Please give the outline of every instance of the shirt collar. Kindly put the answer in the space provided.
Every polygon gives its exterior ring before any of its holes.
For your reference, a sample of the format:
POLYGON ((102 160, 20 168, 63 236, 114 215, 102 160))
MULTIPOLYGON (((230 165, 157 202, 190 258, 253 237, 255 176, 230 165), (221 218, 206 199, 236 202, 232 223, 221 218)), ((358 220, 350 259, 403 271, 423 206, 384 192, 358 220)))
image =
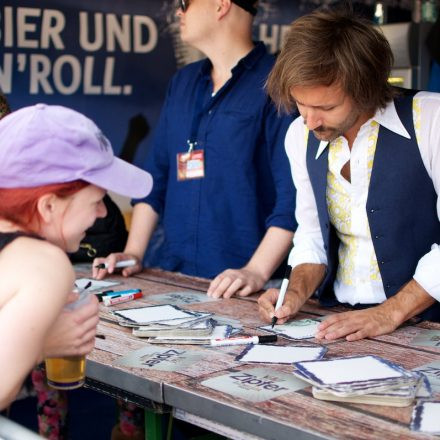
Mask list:
MULTIPOLYGON (((254 66, 266 52, 266 47, 263 42, 259 41, 255 43, 254 48, 237 63, 231 70, 233 75, 244 68, 251 70, 254 66)), ((200 72, 202 76, 210 77, 211 73, 212 65, 211 61, 207 57, 201 65, 200 72)))
MULTIPOLYGON (((399 135, 408 139, 411 139, 411 137, 401 121, 397 113, 395 106, 394 101, 392 101, 387 104, 385 108, 377 110, 373 118, 369 119, 364 125, 369 124, 373 120, 389 130, 399 135)), ((315 159, 318 159, 329 143, 330 142, 325 141, 321 141, 316 154, 315 159)), ((309 135, 313 135, 311 132, 309 135)))

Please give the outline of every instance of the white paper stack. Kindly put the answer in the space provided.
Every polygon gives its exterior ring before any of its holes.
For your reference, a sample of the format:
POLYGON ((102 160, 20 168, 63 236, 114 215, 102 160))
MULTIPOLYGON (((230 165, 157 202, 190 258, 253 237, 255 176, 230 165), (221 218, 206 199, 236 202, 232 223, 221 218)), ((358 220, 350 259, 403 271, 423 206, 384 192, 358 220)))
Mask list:
POLYGON ((208 344, 210 339, 230 337, 232 331, 232 327, 228 325, 217 325, 216 321, 210 318, 213 314, 204 312, 188 311, 174 305, 167 304, 165 305, 159 305, 113 311, 113 313, 118 319, 118 323, 123 326, 132 327, 132 332, 135 336, 149 338, 148 342, 154 343, 173 344, 208 344))
POLYGON ((147 341, 151 343, 162 344, 193 344, 202 345, 209 344, 211 340, 216 339, 222 339, 230 337, 231 333, 232 327, 228 325, 222 326, 215 326, 213 329, 211 334, 203 336, 163 336, 151 338, 147 341))
POLYGON ((147 306, 136 308, 122 309, 112 312, 118 319, 118 323, 123 326, 133 327, 146 326, 159 323, 163 325, 173 326, 177 326, 191 322, 193 323, 206 319, 213 315, 210 313, 198 312, 185 310, 173 305, 168 304, 164 305, 147 306))
POLYGON ((407 406, 411 404, 417 395, 418 390, 424 388, 421 392, 430 395, 430 390, 426 391, 427 386, 422 374, 404 369, 403 367, 394 363, 373 355, 372 355, 299 362, 293 364, 296 369, 293 374, 313 385, 312 391, 315 398, 326 400, 332 400, 356 403, 363 403, 379 405, 400 406, 407 406))
POLYGON ((189 337, 190 336, 205 336, 210 335, 213 331, 215 323, 212 319, 205 319, 201 321, 193 320, 177 325, 162 324, 161 322, 145 326, 134 327, 132 331, 134 336, 143 337, 183 336, 189 337))

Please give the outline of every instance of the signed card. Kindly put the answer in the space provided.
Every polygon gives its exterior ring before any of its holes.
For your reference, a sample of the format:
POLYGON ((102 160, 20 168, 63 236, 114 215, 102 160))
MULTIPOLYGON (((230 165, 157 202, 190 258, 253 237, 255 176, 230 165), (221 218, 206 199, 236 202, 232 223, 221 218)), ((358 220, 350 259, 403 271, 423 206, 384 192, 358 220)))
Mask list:
POLYGON ((202 382, 201 385, 251 402, 262 402, 268 400, 308 387, 309 385, 290 374, 264 368, 256 368, 241 371, 229 372, 228 374, 208 379, 202 382))
POLYGON ((284 324, 280 325, 275 325, 273 329, 270 325, 259 327, 261 329, 270 332, 275 333, 286 338, 295 340, 302 339, 314 338, 317 331, 318 326, 321 321, 316 319, 303 319, 299 320, 295 320, 289 321, 284 324))
POLYGON ((147 346, 139 350, 137 350, 117 360, 114 365, 116 365, 157 370, 163 371, 176 372, 183 370, 202 360, 204 356, 201 352, 172 348, 164 348, 147 346))
POLYGON ((419 401, 416 405, 413 410, 411 424, 411 430, 415 431, 424 432, 436 435, 440 435, 440 401, 419 401))
POLYGON ((321 359, 327 351, 327 347, 317 346, 284 346, 264 344, 259 344, 255 345, 249 345, 234 360, 247 363, 260 363, 283 364, 290 364, 301 361, 321 359))
POLYGON ((155 295, 151 297, 151 300, 155 302, 164 303, 174 305, 181 305, 199 303, 210 302, 215 301, 219 301, 219 299, 209 297, 207 294, 196 291, 180 291, 176 292, 170 292, 168 293, 155 295))
POLYGON ((440 393, 440 361, 436 361, 429 363, 413 369, 413 370, 423 374, 427 379, 431 388, 433 393, 440 393))
POLYGON ((410 345, 417 346, 423 346, 440 348, 440 330, 436 330, 420 329, 420 333, 415 337, 414 337, 410 343, 410 345))
POLYGON ((87 291, 99 291, 106 290, 114 286, 122 284, 119 282, 108 280, 98 280, 86 278, 80 278, 75 281, 75 286, 79 289, 83 289, 89 282, 91 283, 90 287, 87 288, 87 291))
POLYGON ((125 320, 141 325, 145 325, 158 322, 184 318, 197 317, 196 313, 184 310, 172 305, 159 305, 157 306, 150 306, 113 311, 114 315, 125 320))

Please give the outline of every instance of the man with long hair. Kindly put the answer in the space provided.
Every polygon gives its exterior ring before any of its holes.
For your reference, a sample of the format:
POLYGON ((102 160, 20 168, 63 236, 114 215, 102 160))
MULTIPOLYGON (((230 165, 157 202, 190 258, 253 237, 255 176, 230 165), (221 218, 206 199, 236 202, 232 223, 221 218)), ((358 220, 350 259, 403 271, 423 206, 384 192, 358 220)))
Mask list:
POLYGON ((319 327, 317 338, 355 340, 391 332, 408 319, 420 314, 425 319, 440 320, 440 278, 440 249, 436 243, 440 240, 439 204, 440 174, 440 94, 398 90, 390 86, 388 81, 393 61, 391 49, 383 34, 370 23, 345 12, 331 11, 316 11, 297 20, 292 24, 284 47, 268 80, 268 91, 280 109, 290 110, 296 106, 301 114, 290 126, 286 139, 286 146, 297 191, 296 215, 299 225, 289 259, 293 269, 284 305, 275 312, 274 307, 279 292, 271 289, 261 297, 259 303, 261 317, 268 321, 275 315, 280 324, 294 316, 307 299, 315 293, 324 305, 346 304, 357 310, 330 316, 319 327))

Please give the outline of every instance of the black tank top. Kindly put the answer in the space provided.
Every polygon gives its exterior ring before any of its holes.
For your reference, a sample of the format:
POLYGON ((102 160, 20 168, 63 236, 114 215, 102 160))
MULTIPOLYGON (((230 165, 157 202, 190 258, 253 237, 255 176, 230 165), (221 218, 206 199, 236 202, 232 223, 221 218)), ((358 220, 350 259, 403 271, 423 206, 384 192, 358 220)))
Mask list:
POLYGON ((0 232, 0 251, 10 243, 17 238, 24 236, 35 238, 39 238, 38 236, 28 233, 20 231, 14 231, 16 232, 12 232, 4 233, 0 232))

